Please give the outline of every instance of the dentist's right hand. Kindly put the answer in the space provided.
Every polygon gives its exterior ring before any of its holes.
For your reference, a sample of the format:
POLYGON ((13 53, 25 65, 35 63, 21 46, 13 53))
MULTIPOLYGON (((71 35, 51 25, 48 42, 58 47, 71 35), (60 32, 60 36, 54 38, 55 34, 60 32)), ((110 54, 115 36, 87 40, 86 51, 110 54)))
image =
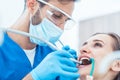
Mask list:
POLYGON ((60 51, 51 52, 53 53, 48 54, 45 58, 36 68, 31 71, 31 74, 34 80, 57 80, 55 79, 60 80, 74 80, 72 79, 76 80, 80 75, 77 73, 78 69, 77 67, 76 69, 76 64, 68 58, 73 58, 71 54, 67 51, 63 50, 58 50, 60 51))

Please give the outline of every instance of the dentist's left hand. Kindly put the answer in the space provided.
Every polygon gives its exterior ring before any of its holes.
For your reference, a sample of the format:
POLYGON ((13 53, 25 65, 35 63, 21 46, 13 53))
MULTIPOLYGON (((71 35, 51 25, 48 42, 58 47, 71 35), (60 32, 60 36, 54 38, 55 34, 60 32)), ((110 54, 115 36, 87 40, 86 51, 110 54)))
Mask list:
POLYGON ((71 54, 67 51, 63 50, 58 50, 60 51, 51 52, 53 53, 48 54, 44 60, 33 70, 31 72, 32 76, 34 80, 57 80, 55 79, 59 80, 57 79, 62 80, 74 80, 72 79, 76 80, 80 75, 77 73, 78 69, 77 67, 76 69, 76 64, 69 59, 69 58, 73 58, 71 54))
POLYGON ((62 47, 62 49, 68 51, 74 58, 75 59, 77 60, 77 56, 78 58, 77 53, 74 49, 71 49, 69 45, 64 45, 66 46, 62 47))

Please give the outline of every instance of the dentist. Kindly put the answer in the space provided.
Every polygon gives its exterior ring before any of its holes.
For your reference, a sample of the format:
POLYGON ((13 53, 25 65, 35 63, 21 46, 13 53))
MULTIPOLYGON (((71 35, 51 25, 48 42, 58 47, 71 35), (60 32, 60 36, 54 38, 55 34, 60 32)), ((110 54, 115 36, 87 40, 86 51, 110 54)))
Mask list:
MULTIPOLYGON (((75 54, 75 52, 67 47, 69 49, 64 48, 63 50, 58 51, 54 51, 48 46, 42 42, 35 39, 31 37, 30 38, 22 36, 18 34, 15 34, 10 32, 6 32, 5 34, 4 32, 4 40, 1 46, 0 47, 0 65, 1 63, 0 70, 0 80, 19 80, 23 79, 30 80, 34 79, 35 80, 47 80, 45 79, 52 80, 60 79, 63 80, 68 80, 75 79, 80 76, 78 75, 80 74, 76 73, 78 70, 76 67, 75 63, 69 60, 69 58, 73 58, 72 54, 75 54)), ((23 13, 17 21, 9 28, 22 31, 27 32, 35 36, 43 38, 49 41, 54 44, 55 42, 59 40, 59 38, 62 34, 64 29, 67 22, 72 20, 71 16, 74 7, 74 3, 76 0, 29 0, 25 0, 25 9, 23 13)))

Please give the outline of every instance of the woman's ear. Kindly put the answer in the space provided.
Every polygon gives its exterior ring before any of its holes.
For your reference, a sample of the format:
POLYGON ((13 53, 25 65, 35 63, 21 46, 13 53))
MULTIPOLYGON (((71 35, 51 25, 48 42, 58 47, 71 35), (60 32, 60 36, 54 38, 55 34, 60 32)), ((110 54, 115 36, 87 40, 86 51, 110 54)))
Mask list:
POLYGON ((111 68, 114 72, 115 71, 120 71, 120 60, 116 60, 112 63, 111 68))

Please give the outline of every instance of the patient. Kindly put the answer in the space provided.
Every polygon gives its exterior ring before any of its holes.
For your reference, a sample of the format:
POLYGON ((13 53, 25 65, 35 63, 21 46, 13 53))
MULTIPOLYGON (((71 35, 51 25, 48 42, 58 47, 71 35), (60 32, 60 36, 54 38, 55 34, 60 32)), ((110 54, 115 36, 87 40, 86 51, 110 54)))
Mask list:
MULTIPOLYGON (((93 75, 93 80, 120 80, 120 60, 113 61, 110 66, 108 70, 102 74, 99 73, 99 69, 100 63, 105 56, 112 53, 113 51, 120 50, 120 38, 117 34, 113 33, 98 33, 96 34, 95 34, 91 37, 85 42, 84 43, 80 49, 80 54, 78 58, 79 61, 83 60, 83 61, 87 60, 89 61, 90 58, 94 58, 95 62, 95 67, 93 75)), ((90 71, 92 66, 90 62, 85 62, 87 63, 84 62, 84 64, 76 66, 79 68, 80 78, 80 80, 89 80, 85 78, 87 77, 85 76, 89 75, 90 71)))

